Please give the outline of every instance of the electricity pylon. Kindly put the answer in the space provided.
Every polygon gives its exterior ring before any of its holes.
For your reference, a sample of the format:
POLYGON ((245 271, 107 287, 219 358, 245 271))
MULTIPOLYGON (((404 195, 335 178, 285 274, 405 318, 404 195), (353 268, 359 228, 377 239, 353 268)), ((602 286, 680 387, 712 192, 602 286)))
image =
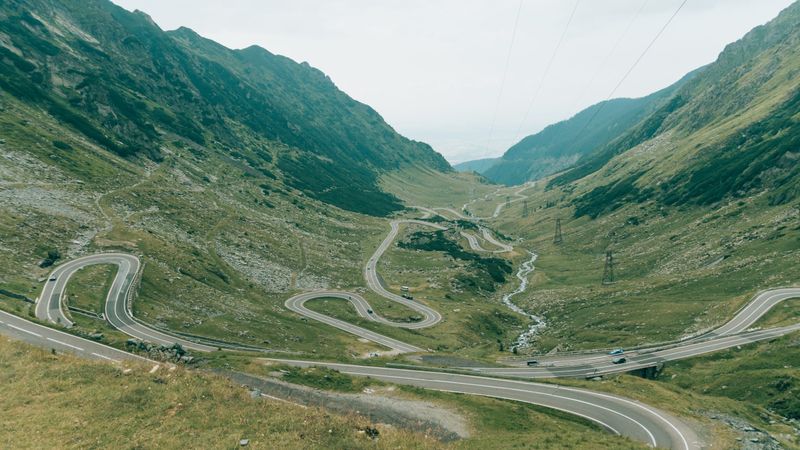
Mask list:
POLYGON ((563 238, 561 228, 561 222, 560 218, 557 218, 556 221, 555 228, 555 232, 553 242, 555 244, 560 244, 563 242, 563 238))
POLYGON ((610 284, 614 282, 614 267, 613 254, 611 250, 607 250, 606 255, 604 272, 602 280, 602 284, 610 284))

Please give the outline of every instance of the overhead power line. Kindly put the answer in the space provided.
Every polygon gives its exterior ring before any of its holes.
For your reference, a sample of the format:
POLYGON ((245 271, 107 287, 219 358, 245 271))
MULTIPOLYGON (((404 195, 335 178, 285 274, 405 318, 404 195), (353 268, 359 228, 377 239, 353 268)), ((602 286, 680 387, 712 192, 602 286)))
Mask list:
POLYGON ((543 74, 531 100, 527 108, 522 120, 515 133, 513 141, 516 142, 523 127, 533 107, 536 102, 558 52, 563 42, 569 28, 572 22, 581 0, 576 0, 573 8, 572 9, 567 22, 548 61, 543 74))
POLYGON ((498 96, 493 113, 491 125, 484 152, 484 158, 490 151, 490 146, 494 131, 501 101, 503 96, 511 59, 513 48, 515 42, 517 29, 524 0, 520 0, 517 10, 512 31, 510 45, 506 57, 502 79, 498 96))
POLYGON ((664 24, 638 57, 615 86, 607 97, 593 113, 572 141, 571 146, 575 144, 593 121, 603 109, 610 99, 614 96, 616 92, 648 52, 673 20, 688 1, 689 0, 683 0, 683 1, 664 24))
POLYGON ((649 2, 649 0, 644 0, 615 42, 610 51, 605 56, 586 84, 576 97, 573 103, 573 110, 577 106, 577 102, 581 100, 600 74, 604 70, 608 63, 630 31, 636 21, 649 2))

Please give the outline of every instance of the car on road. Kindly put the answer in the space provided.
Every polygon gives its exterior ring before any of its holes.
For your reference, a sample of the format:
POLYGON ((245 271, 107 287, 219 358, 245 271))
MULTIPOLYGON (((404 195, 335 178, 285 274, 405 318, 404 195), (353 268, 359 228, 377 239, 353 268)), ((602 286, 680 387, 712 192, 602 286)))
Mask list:
POLYGON ((49 281, 56 281, 57 278, 54 276, 50 278, 49 277, 49 281))
POLYGON ((369 314, 373 314, 373 310, 371 309, 367 309, 367 313, 369 314))
POLYGON ((530 360, 526 362, 527 367, 528 366, 535 366, 539 364, 540 363, 536 360, 530 360))
POLYGON ((624 352, 624 350, 620 348, 618 348, 609 352, 609 355, 622 355, 624 352))
POLYGON ((615 364, 622 364, 626 362, 626 358, 624 357, 619 357, 612 359, 612 363, 615 364))

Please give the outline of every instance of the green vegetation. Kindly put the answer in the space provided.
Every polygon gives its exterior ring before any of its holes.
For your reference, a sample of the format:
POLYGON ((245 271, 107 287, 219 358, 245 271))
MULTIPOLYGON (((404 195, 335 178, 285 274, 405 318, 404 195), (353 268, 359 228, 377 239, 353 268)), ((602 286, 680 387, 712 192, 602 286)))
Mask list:
POLYGON ((105 308, 105 302, 109 288, 117 272, 117 267, 112 265, 92 265, 84 268, 78 271, 72 276, 65 292, 68 305, 99 314, 103 313, 105 308))
MULTIPOLYGON (((185 28, 170 32, 161 31, 145 13, 131 13, 105 0, 62 2, 56 10, 45 0, 26 1, 10 0, 0 10, 0 30, 8 39, 0 48, 0 87, 12 98, 44 110, 63 125, 110 152, 133 161, 142 156, 159 163, 164 158, 163 145, 178 140, 198 156, 213 153, 245 162, 254 175, 266 177, 280 171, 283 182, 311 197, 346 209, 372 215, 384 215, 403 208, 396 198, 377 187, 380 174, 417 163, 434 171, 450 171, 448 163, 428 146, 399 136, 375 111, 343 94, 321 71, 254 46, 241 50, 230 50, 185 28)), ((72 144, 65 139, 50 139, 57 152, 72 152, 72 144)))
POLYGON ((403 249, 430 251, 440 251, 455 259, 469 261, 472 271, 468 276, 459 276, 458 282, 469 288, 493 292, 495 288, 494 283, 503 283, 506 279, 506 275, 510 274, 512 270, 511 266, 505 259, 489 257, 482 257, 474 253, 463 250, 460 245, 446 236, 444 230, 438 230, 433 232, 418 231, 410 235, 407 240, 399 241, 397 245, 403 249))
POLYGON ((711 396, 728 398, 751 404, 791 419, 800 420, 800 376, 798 370, 800 366, 800 336, 794 334, 767 342, 748 345, 719 352, 710 355, 669 364, 659 378, 664 382, 711 396))
POLYGON ((608 145, 644 118, 662 105, 682 86, 697 73, 692 72, 671 86, 645 97, 634 99, 623 98, 606 101, 590 106, 568 119, 549 126, 540 132, 526 137, 507 150, 503 156, 483 171, 478 171, 492 181, 509 185, 518 185, 530 180, 540 179, 568 168, 577 161, 608 145))
POLYGON ((482 196, 492 191, 496 188, 473 174, 449 172, 445 173, 417 165, 386 173, 382 176, 380 182, 381 187, 399 198, 408 206, 449 207, 460 209, 461 205, 477 197, 482 196))
POLYGON ((416 434, 393 428, 380 427, 380 440, 374 441, 357 431, 375 426, 359 416, 341 417, 316 409, 305 409, 283 402, 253 399, 246 390, 220 377, 179 368, 173 370, 163 367, 150 374, 150 366, 134 365, 125 370, 114 365, 90 362, 66 355, 57 355, 0 337, 0 381, 4 387, 4 395, 0 397, 4 426, 0 431, 0 439, 17 447, 58 448, 112 447, 124 442, 133 447, 186 448, 201 447, 232 448, 238 445, 240 439, 249 439, 251 448, 305 448, 309 446, 329 448, 438 448, 436 442, 416 434))
POLYGON ((800 322, 800 299, 795 298, 793 299, 785 300, 771 309, 770 311, 758 320, 754 326, 764 328, 769 328, 792 325, 800 322))
POLYGON ((694 208, 654 208, 651 203, 629 205, 591 220, 587 218, 564 220, 574 211, 557 201, 564 193, 555 190, 545 191, 540 187, 534 189, 528 208, 534 211, 527 219, 520 217, 521 205, 515 204, 495 224, 500 230, 512 230, 525 238, 521 247, 534 249, 539 255, 529 292, 515 297, 515 301, 528 311, 544 316, 548 323, 535 344, 535 352, 547 352, 558 346, 559 350, 625 347, 673 340, 718 326, 730 319, 739 307, 762 289, 799 284, 800 227, 794 224, 799 210, 790 205, 770 206, 768 198, 751 199, 745 202, 732 202, 716 209, 694 208), (604 254, 607 249, 613 249, 615 279, 612 285, 600 285, 604 269, 604 254), (555 220, 561 216, 564 241, 560 246, 552 243, 555 220))
POLYGON ((323 367, 316 367, 302 368, 291 366, 282 366, 269 366, 269 369, 283 371, 281 379, 291 383, 309 386, 324 390, 357 393, 362 392, 365 388, 373 386, 380 386, 385 383, 365 377, 353 377, 342 374, 335 370, 323 367))

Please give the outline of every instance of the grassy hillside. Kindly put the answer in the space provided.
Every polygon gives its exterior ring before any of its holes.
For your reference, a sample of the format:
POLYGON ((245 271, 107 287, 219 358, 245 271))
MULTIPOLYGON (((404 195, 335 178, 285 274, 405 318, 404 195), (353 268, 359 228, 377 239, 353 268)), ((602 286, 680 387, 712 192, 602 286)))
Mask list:
POLYGON ((481 159, 468 161, 453 165, 453 167, 456 171, 463 172, 476 172, 482 174, 490 168, 499 161, 499 158, 485 158, 481 159))
POLYGON ((204 159, 212 155, 245 161, 254 175, 268 182, 277 178, 308 195, 343 208, 379 216, 401 208, 396 198, 380 190, 376 183, 380 174, 415 162, 443 172, 450 169, 445 160, 425 144, 411 141, 395 133, 374 110, 353 100, 338 89, 326 75, 306 63, 300 64, 257 47, 231 51, 184 28, 166 34, 143 13, 131 13, 105 0, 76 1, 4 1, 0 11, 0 85, 7 94, 51 116, 111 153, 130 159, 138 157, 160 162, 165 156, 163 146, 176 140, 204 159))
MULTIPOLYGON (((797 153, 800 69, 800 4, 796 3, 771 22, 748 33, 742 40, 727 47, 717 60, 679 88, 665 104, 602 149, 586 157, 573 169, 545 180, 530 190, 530 200, 511 205, 493 225, 503 232, 523 237, 522 247, 539 253, 530 291, 514 299, 529 312, 542 316, 547 324, 528 351, 534 353, 634 346, 683 338, 705 332, 729 320, 738 309, 761 289, 800 285, 800 213, 797 153), (614 252, 614 278, 612 284, 602 284, 606 251, 614 252), (561 219, 564 243, 553 243, 556 219, 561 219)), ((741 415, 760 415, 785 424, 797 415, 796 395, 797 335, 669 365, 658 381, 699 394, 743 400, 751 412, 741 415)), ((780 307, 764 323, 796 323, 796 303, 780 307)))
POLYGON ((483 171, 479 171, 492 181, 508 185, 518 185, 530 180, 536 180, 561 171, 571 166, 577 161, 596 150, 603 147, 623 134, 671 97, 676 90, 694 76, 697 72, 692 72, 679 81, 668 87, 645 97, 633 99, 614 99, 593 105, 581 111, 569 119, 550 125, 540 132, 526 137, 506 151, 503 156, 483 171))
MULTIPOLYGON (((400 198, 436 202, 452 195, 460 201, 487 188, 469 176, 456 174, 428 147, 397 135, 372 109, 349 98, 318 70, 255 47, 239 51, 228 49, 184 29, 164 33, 143 13, 130 13, 104 0, 5 2, 0 7, 0 229, 4 257, 0 264, 0 287, 13 296, 0 295, 0 308, 31 315, 31 306, 15 297, 37 298, 47 269, 39 264, 51 254, 57 255, 56 264, 83 254, 113 250, 137 253, 145 263, 134 314, 151 324, 179 331, 290 352, 324 351, 334 357, 348 357, 352 336, 303 320, 283 307, 284 300, 298 291, 321 288, 350 289, 363 287, 361 267, 388 230, 385 219, 371 217, 401 208, 400 198), (413 188, 403 189, 400 172, 420 176, 413 188)), ((103 275, 78 274, 91 288, 70 290, 76 305, 97 311, 104 287, 103 275)), ((80 331, 102 330, 111 345, 125 340, 100 320, 76 316, 80 331)))
POLYGON ((463 204, 475 198, 494 191, 496 187, 486 182, 482 178, 470 173, 444 173, 419 166, 411 166, 400 170, 387 173, 381 177, 380 186, 386 191, 398 197, 407 205, 413 206, 452 207, 459 210, 463 204))
POLYGON ((795 3, 766 25, 757 27, 740 40, 726 47, 717 60, 677 90, 667 103, 612 143, 589 156, 573 169, 553 179, 549 184, 576 193, 572 202, 576 207, 575 215, 595 217, 630 202, 643 203, 653 201, 666 206, 707 205, 766 194, 770 205, 790 204, 800 196, 796 146, 800 135, 800 120, 797 115, 800 104, 800 31, 800 4, 795 3))
POLYGON ((675 339, 706 330, 725 321, 744 302, 763 288, 800 284, 797 274, 800 249, 799 204, 795 193, 800 182, 796 154, 800 73, 796 55, 800 53, 800 4, 794 4, 773 21, 748 33, 740 42, 732 44, 710 65, 680 88, 669 102, 607 148, 621 150, 616 156, 601 150, 579 166, 534 189, 526 218, 517 203, 499 223, 500 230, 514 230, 526 237, 527 245, 540 254, 534 290, 521 299, 534 311, 555 319, 538 344, 540 350, 624 346, 675 339), (605 252, 611 250, 615 254, 615 284, 601 286, 605 252), (552 244, 556 218, 561 218, 565 244, 552 244), (601 167, 587 176, 579 177, 593 163, 601 167))
POLYGON ((104 448, 118 446, 120 442, 135 448, 236 448, 241 439, 250 439, 249 448, 304 448, 313 447, 336 448, 440 448, 435 440, 392 427, 380 427, 380 439, 375 441, 357 431, 376 426, 360 416, 337 416, 316 408, 307 409, 284 402, 252 398, 247 390, 221 377, 181 369, 169 370, 165 366, 150 374, 151 366, 132 366, 129 370, 106 364, 89 362, 65 355, 57 355, 0 337, 0 380, 4 387, 4 395, 0 399, 0 410, 4 425, 0 430, 0 441, 15 448, 104 448))

